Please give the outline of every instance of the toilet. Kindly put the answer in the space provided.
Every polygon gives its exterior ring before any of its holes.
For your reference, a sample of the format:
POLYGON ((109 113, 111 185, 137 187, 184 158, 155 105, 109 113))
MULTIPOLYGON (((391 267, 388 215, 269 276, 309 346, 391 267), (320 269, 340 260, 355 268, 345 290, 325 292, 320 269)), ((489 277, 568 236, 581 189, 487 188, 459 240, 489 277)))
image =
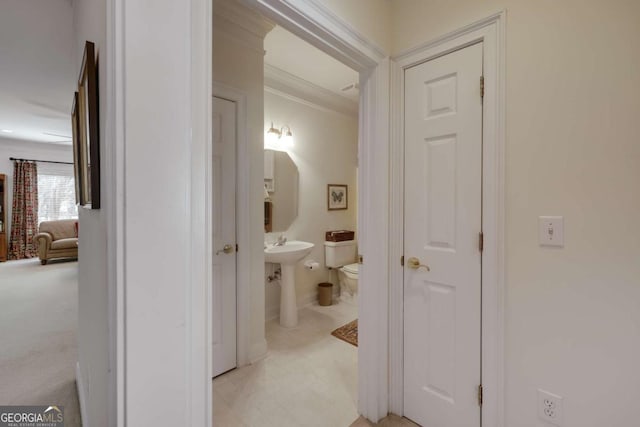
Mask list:
POLYGON ((339 278, 340 290, 340 297, 356 296, 358 288, 358 271, 359 265, 356 261, 357 257, 357 245, 355 240, 349 240, 347 241, 335 242, 327 241, 324 243, 325 247, 325 265, 330 268, 337 269, 339 278))

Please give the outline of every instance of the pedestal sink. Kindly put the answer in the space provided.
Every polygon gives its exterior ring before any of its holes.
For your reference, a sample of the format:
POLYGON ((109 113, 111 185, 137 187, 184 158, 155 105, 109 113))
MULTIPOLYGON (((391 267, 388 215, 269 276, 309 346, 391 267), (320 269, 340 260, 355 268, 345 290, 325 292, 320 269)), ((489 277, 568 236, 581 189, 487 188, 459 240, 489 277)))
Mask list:
POLYGON ((297 307, 295 289, 295 264, 309 254, 315 245, 305 241, 293 241, 288 241, 284 244, 279 246, 271 245, 264 249, 265 257, 265 262, 274 263, 279 263, 281 267, 280 325, 289 328, 297 326, 298 321, 297 316, 297 307))

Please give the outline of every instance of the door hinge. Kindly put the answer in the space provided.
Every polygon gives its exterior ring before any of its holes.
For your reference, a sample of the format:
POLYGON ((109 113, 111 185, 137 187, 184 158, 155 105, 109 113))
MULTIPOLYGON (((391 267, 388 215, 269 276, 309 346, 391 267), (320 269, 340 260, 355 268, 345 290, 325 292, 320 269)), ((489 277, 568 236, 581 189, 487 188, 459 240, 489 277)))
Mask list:
POLYGON ((400 262, 401 266, 404 266, 404 256, 405 255, 401 256, 400 262))
POLYGON ((236 252, 240 251, 239 250, 239 246, 240 245, 236 244, 236 252))
POLYGON ((479 249, 482 253, 483 250, 484 242, 484 237, 483 232, 480 232, 479 235, 479 249))
POLYGON ((363 264, 363 257, 362 255, 358 255, 358 262, 359 264, 363 264))
POLYGON ((483 403, 483 386, 480 384, 478 387, 478 403, 481 407, 483 403))
POLYGON ((485 86, 484 80, 484 76, 480 76, 480 94, 482 99, 484 98, 485 86))

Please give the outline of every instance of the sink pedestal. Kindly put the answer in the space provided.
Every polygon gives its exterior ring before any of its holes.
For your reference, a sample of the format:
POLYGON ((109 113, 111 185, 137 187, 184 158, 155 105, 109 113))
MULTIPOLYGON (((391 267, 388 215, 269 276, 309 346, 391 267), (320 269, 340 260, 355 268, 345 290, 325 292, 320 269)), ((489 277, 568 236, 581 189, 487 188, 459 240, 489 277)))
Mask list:
POLYGON ((297 314, 297 308, 295 286, 295 265, 306 256, 309 255, 315 244, 307 242, 291 240, 279 245, 267 246, 265 243, 265 262, 281 264, 281 277, 280 281, 281 287, 280 310, 280 325, 284 327, 291 328, 297 326, 298 321, 297 314))
POLYGON ((287 264, 281 263, 281 285, 280 308, 280 325, 287 328, 292 328, 298 325, 298 318, 295 285, 295 264, 287 264))

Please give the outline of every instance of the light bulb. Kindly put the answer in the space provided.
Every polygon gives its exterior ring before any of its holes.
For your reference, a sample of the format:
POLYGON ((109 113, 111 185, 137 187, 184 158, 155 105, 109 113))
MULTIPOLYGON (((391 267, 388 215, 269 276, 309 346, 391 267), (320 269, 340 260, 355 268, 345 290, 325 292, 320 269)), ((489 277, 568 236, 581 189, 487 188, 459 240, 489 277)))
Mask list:
POLYGON ((274 149, 278 146, 278 141, 281 135, 281 132, 277 129, 273 127, 273 122, 270 127, 266 134, 264 146, 268 149, 274 149))
POLYGON ((292 134, 289 128, 287 126, 287 130, 284 134, 282 138, 283 140, 283 145, 285 148, 289 148, 293 147, 294 143, 292 134))

